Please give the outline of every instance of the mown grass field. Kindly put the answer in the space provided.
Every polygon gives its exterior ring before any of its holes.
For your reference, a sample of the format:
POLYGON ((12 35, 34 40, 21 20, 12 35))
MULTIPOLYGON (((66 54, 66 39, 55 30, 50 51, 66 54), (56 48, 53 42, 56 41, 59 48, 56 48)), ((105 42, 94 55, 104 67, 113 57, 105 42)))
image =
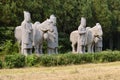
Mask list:
POLYGON ((0 72, 0 80, 120 80, 120 62, 112 62, 110 63, 104 63, 94 64, 90 64, 74 65, 65 66, 53 67, 37 67, 27 68, 11 69, 1 69, 0 72))

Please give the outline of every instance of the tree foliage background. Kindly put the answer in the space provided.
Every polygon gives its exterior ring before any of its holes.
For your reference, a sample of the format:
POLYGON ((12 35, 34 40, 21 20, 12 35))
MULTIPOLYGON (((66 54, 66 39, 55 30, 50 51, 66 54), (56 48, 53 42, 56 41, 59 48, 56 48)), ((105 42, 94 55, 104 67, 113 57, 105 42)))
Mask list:
POLYGON ((25 10, 30 12, 31 14, 32 22, 38 21, 42 22, 48 18, 49 18, 50 15, 53 14, 57 17, 57 24, 59 35, 59 47, 61 52, 71 51, 71 44, 69 40, 69 34, 73 31, 77 29, 80 24, 80 21, 81 17, 85 17, 87 20, 87 26, 93 27, 98 21, 102 26, 103 32, 104 32, 103 39, 103 49, 109 49, 116 50, 114 49, 120 50, 120 0, 0 0, 0 48, 6 41, 7 40, 11 40, 13 44, 15 42, 14 35, 14 31, 15 27, 20 25, 24 18, 23 17, 23 11, 25 10))

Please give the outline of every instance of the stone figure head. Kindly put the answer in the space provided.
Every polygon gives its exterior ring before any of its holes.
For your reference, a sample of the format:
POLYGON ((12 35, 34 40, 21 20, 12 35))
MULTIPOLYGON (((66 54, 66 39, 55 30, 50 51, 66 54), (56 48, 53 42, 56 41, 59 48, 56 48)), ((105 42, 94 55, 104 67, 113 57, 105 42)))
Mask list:
POLYGON ((31 17, 29 12, 28 11, 24 11, 24 20, 28 22, 31 21, 31 17))
POLYGON ((56 18, 54 14, 53 13, 50 17, 50 19, 55 26, 56 24, 56 18))
POLYGON ((86 25, 86 19, 83 17, 81 17, 81 23, 80 26, 81 24, 84 28, 86 25))

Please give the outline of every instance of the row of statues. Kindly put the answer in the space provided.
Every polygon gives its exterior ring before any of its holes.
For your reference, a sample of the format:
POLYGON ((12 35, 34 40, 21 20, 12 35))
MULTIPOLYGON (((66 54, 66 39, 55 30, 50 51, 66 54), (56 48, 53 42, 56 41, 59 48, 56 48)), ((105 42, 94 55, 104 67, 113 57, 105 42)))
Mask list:
MULTIPOLYGON (((21 24, 21 25, 16 27, 15 30, 15 38, 16 38, 18 42, 21 47, 20 48, 21 53, 27 56, 28 54, 32 54, 33 50, 32 48, 34 47, 36 53, 38 54, 43 53, 42 49, 44 40, 46 43, 47 41, 47 53, 49 54, 54 53, 58 53, 58 33, 56 25, 56 17, 53 15, 52 14, 48 20, 47 18, 44 22, 40 23, 41 22, 37 21, 33 24, 31 21, 31 17, 29 12, 28 11, 24 11, 24 20, 21 24)), ((90 52, 94 52, 94 49, 97 52, 102 51, 102 36, 103 34, 101 25, 98 23, 93 27, 86 27, 86 19, 83 17, 81 17, 81 22, 78 28, 79 29, 72 32, 71 32, 70 36, 70 40, 72 43, 72 52, 75 53, 85 53, 86 51, 92 53, 90 52)))
POLYGON ((49 54, 52 53, 58 53, 58 33, 56 25, 56 17, 53 15, 50 16, 50 18, 41 23, 37 21, 33 24, 31 22, 31 17, 29 12, 28 11, 24 11, 24 20, 21 24, 21 26, 17 26, 15 29, 15 37, 20 45, 21 47, 20 49, 21 53, 27 56, 28 54, 32 54, 33 50, 32 52, 32 49, 34 45, 35 53, 39 54, 42 53, 43 53, 42 48, 44 39, 47 43, 47 51, 49 54))
POLYGON ((102 41, 102 37, 103 33, 102 28, 100 24, 101 23, 96 23, 96 25, 94 27, 90 28, 91 27, 86 27, 86 19, 83 17, 81 17, 81 22, 78 28, 78 30, 76 30, 72 32, 71 32, 70 36, 70 40, 72 43, 71 47, 72 45, 72 52, 75 53, 85 53, 87 49, 87 52, 91 53, 95 51, 96 52, 102 51, 102 46, 103 48, 102 41))

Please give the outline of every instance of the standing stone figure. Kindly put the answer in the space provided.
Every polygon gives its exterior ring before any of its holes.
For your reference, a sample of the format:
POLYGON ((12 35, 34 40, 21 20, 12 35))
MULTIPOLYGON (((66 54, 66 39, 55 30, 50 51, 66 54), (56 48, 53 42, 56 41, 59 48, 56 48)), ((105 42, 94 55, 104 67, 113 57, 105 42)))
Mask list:
POLYGON ((77 52, 78 53, 85 53, 85 49, 86 41, 86 27, 85 29, 86 25, 86 19, 83 17, 81 17, 81 23, 79 27, 78 26, 78 31, 79 35, 78 39, 77 52))
POLYGON ((48 54, 53 53, 58 53, 58 33, 56 25, 56 17, 53 15, 51 15, 49 20, 50 24, 49 23, 50 27, 49 25, 48 37, 47 41, 48 49, 48 54))
POLYGON ((102 37, 98 37, 100 38, 95 38, 95 52, 99 52, 102 51, 102 46, 103 48, 102 41, 102 37))
POLYGON ((32 53, 32 37, 33 39, 32 32, 32 23, 30 22, 31 20, 30 13, 26 11, 24 11, 24 20, 21 24, 22 28, 22 41, 21 50, 22 54, 26 55, 27 57, 27 55, 32 53))
POLYGON ((101 33, 99 37, 96 37, 94 41, 95 41, 95 52, 99 52, 102 51, 103 44, 102 41, 103 41, 102 36, 103 35, 102 28, 100 24, 101 23, 96 23, 96 25, 98 28, 100 33, 101 33))

